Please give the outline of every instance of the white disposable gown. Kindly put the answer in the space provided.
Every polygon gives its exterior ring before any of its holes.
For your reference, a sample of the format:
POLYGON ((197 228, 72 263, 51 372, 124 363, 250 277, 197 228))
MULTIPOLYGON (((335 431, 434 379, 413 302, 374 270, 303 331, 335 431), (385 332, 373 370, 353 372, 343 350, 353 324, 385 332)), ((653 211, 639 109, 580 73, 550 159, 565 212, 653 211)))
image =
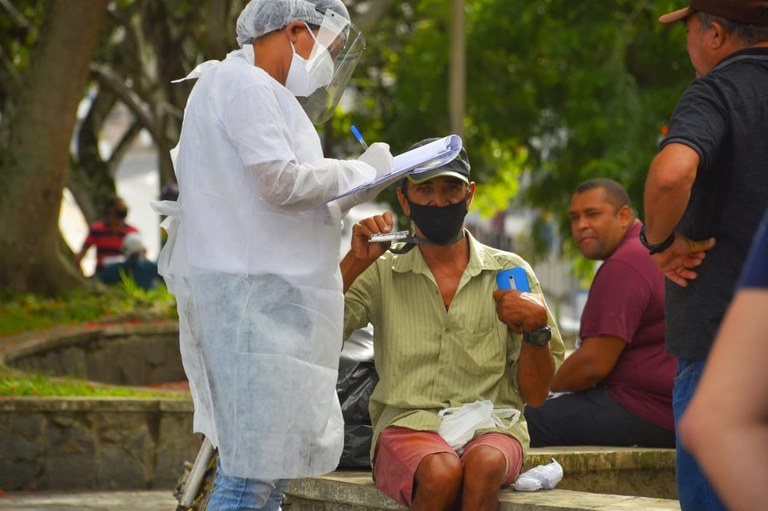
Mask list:
POLYGON ((343 421, 335 389, 342 338, 343 300, 338 260, 341 218, 339 205, 325 201, 376 177, 376 169, 362 162, 324 159, 318 134, 293 94, 253 63, 253 46, 247 45, 203 72, 187 102, 180 141, 174 156, 180 194, 178 203, 161 203, 155 208, 168 216, 169 239, 160 256, 160 270, 178 301, 181 353, 195 405, 194 430, 204 434, 218 449, 224 472, 231 476, 261 479, 293 478, 319 475, 335 469, 343 447, 343 421))

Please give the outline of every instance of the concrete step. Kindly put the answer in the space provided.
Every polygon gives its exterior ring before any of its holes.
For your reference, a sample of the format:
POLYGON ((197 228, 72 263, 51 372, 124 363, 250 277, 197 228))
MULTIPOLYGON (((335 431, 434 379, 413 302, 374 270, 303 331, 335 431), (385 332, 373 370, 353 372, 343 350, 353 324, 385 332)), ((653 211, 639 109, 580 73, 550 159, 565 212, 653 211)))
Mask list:
MULTIPOLYGON (((563 466, 564 476, 556 489, 529 493, 517 492, 510 488, 502 489, 499 500, 500 511, 566 511, 589 510, 612 511, 663 511, 680 509, 676 496, 674 473, 674 449, 661 449, 628 447, 577 446, 530 449, 524 470, 550 462, 553 457, 563 466)), ((372 481, 370 471, 337 471, 324 476, 293 481, 289 490, 285 508, 294 511, 355 511, 400 510, 404 508, 379 492, 372 481)))
POLYGON ((557 489, 563 489, 594 493, 615 494, 667 499, 678 499, 675 478, 675 449, 630 447, 582 446, 566 446, 562 447, 529 448, 524 470, 550 462, 553 457, 563 468, 564 476, 557 489))
MULTIPOLYGON (((406 509, 379 492, 367 472, 335 472, 322 477, 297 480, 292 483, 287 496, 285 509, 292 511, 361 511, 402 510, 406 509)), ((529 493, 517 492, 508 487, 501 491, 499 499, 499 511, 584 511, 589 510, 612 511, 680 511, 680 506, 677 500, 593 493, 561 489, 545 490, 529 493)))

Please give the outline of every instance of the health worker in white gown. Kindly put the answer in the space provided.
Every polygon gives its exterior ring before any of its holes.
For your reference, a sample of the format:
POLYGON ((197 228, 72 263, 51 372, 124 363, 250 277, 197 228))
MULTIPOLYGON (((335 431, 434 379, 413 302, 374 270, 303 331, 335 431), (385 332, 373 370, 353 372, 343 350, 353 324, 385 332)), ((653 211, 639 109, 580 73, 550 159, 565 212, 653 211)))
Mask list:
POLYGON ((365 43, 340 0, 251 0, 237 21, 237 40, 241 47, 222 60, 203 63, 186 78, 198 78, 187 102, 179 144, 173 154, 180 196, 177 202, 154 203, 157 212, 167 215, 168 241, 160 255, 160 270, 178 303, 182 357, 195 405, 194 430, 203 433, 218 450, 220 470, 208 509, 279 509, 287 479, 317 475, 335 470, 343 448, 343 421, 335 389, 342 338, 343 296, 338 263, 342 214, 355 204, 369 199, 375 192, 352 195, 333 202, 334 197, 392 171, 392 156, 386 143, 372 144, 358 160, 325 159, 314 123, 326 121, 342 92, 365 43), (226 493, 246 495, 247 504, 227 504, 226 493))

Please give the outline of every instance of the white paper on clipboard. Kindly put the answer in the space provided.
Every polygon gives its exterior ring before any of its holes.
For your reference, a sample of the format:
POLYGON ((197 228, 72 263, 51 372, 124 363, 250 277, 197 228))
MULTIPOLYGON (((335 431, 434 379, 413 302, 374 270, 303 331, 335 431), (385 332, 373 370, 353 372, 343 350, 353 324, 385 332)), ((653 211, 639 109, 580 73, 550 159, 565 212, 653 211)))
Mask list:
POLYGON ((453 160, 458 154, 462 147, 462 139, 457 135, 450 135, 394 156, 392 172, 363 185, 354 188, 330 200, 335 200, 360 191, 389 184, 408 174, 417 174, 445 164, 453 160))

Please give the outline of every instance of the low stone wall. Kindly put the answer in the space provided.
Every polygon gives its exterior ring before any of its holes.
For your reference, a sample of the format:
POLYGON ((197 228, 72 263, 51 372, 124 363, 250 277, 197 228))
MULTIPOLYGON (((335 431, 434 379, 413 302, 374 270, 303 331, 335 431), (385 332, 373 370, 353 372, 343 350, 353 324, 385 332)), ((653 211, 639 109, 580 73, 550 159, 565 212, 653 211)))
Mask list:
POLYGON ((183 399, 90 399, 0 398, 0 488, 7 491, 28 490, 173 489, 184 468, 184 462, 194 460, 201 441, 199 436, 192 433, 192 401, 183 399))
POLYGON ((4 342, 0 354, 0 363, 17 369, 54 376, 69 376, 99 382, 120 385, 149 385, 186 380, 179 351, 178 321, 164 321, 150 324, 129 324, 96 325, 31 333, 4 342))
MULTIPOLYGON (((0 490, 42 490, 173 489, 184 470, 184 463, 195 459, 201 440, 200 436, 192 433, 193 405, 188 393, 180 393, 179 399, 131 398, 0 398, 0 490)), ((156 385, 186 381, 179 352, 178 321, 161 321, 150 323, 116 323, 95 324, 72 328, 56 328, 3 339, 0 345, 0 363, 17 369, 54 376, 69 376, 107 384, 135 386, 156 385)))

